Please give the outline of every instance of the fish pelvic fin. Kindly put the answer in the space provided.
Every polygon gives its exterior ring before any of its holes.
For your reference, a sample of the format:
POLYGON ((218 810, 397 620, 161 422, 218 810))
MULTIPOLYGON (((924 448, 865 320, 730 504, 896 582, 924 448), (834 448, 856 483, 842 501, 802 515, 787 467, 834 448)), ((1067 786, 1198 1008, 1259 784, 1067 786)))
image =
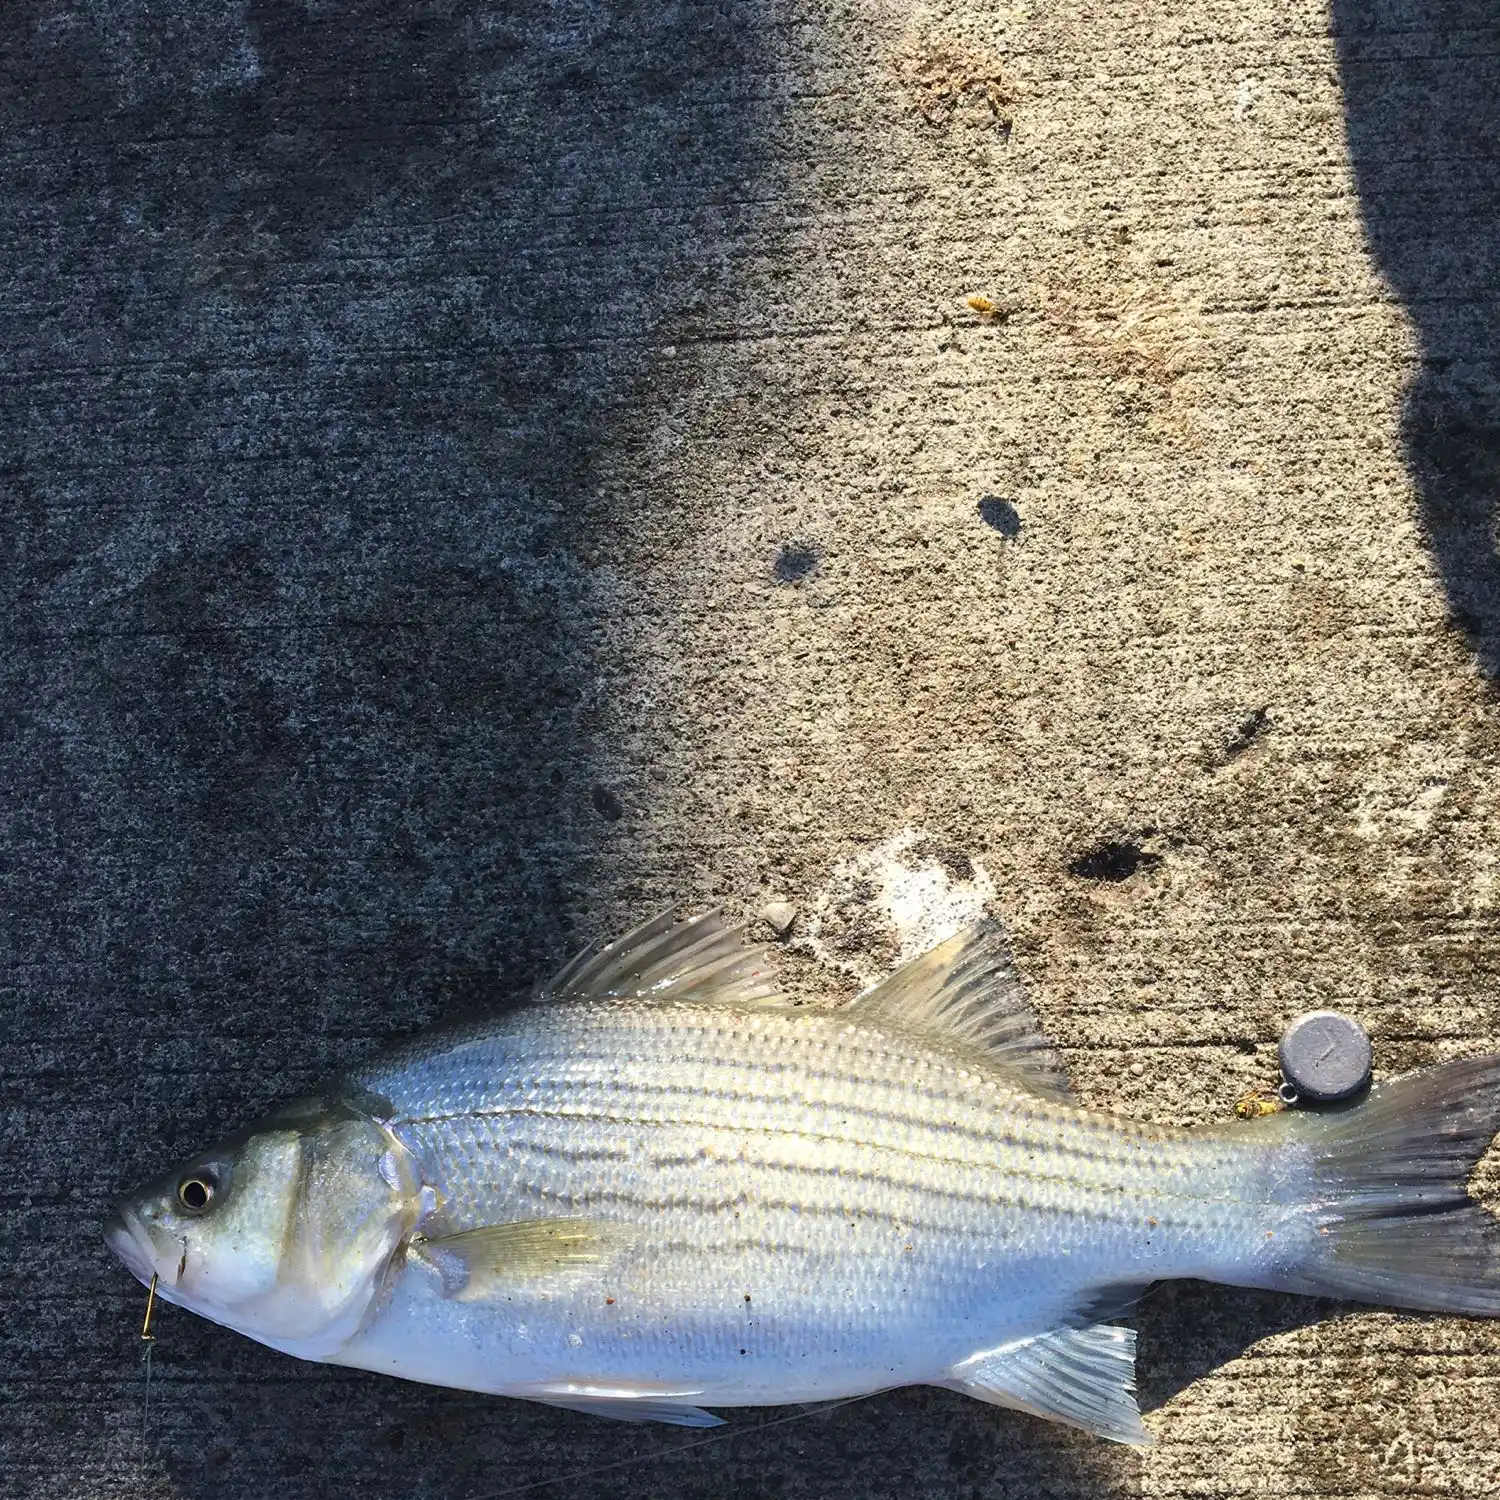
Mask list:
POLYGON ((1302 1263, 1284 1267, 1264 1283, 1278 1289, 1349 1298, 1382 1305, 1476 1316, 1500 1316, 1500 1221, 1467 1194, 1468 1176, 1500 1127, 1500 1053, 1445 1063, 1373 1085, 1363 1102, 1333 1113, 1288 1111, 1246 1127, 1273 1137, 1280 1132, 1292 1147, 1283 1195, 1298 1202, 1294 1217, 1311 1222, 1311 1250, 1302 1263))
POLYGON ((953 1368, 945 1385, 981 1400, 1067 1424, 1113 1441, 1136 1446, 1149 1446, 1156 1440, 1143 1423, 1135 1397, 1135 1330, 1099 1323, 1081 1328, 1061 1328, 977 1354, 953 1368))
POLYGON ((703 1428, 723 1425, 725 1420, 686 1400, 702 1391, 678 1391, 648 1386, 559 1381, 513 1388, 508 1394, 549 1405, 625 1422, 655 1422, 679 1426, 703 1428))
POLYGON ((535 1000, 622 998, 705 1001, 779 1007, 789 1003, 775 986, 765 949, 744 942, 744 928, 727 925, 717 910, 683 920, 678 908, 670 908, 620 937, 585 949, 536 992, 535 1000))
POLYGON ((991 1062, 1007 1071, 1015 1083, 1035 1093, 1063 1102, 1073 1102, 1062 1058, 1041 1030, 1029 1006, 1002 930, 992 921, 972 925, 902 967, 850 1005, 862 1017, 879 1017, 911 1030, 946 1036, 987 1054, 991 1062))

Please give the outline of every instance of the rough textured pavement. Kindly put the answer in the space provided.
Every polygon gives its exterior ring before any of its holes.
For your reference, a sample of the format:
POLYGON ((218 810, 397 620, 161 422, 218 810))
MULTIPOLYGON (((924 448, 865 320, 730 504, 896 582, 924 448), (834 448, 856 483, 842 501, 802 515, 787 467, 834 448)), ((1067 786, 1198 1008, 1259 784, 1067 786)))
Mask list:
POLYGON ((1039 1007, 1087 1101, 1171 1120, 1223 1120, 1243 1089, 1275 1082, 1274 1042, 1292 1013, 1332 1002, 1367 1019, 1384 1072, 1500 1044, 1497 838, 1500 406, 1496 366, 1500 21, 1490 0, 1123 0, 1123 4, 357 0, 354 5, 15 0, 0 36, 0 775, 5 883, 0 1487, 21 1497, 484 1497, 640 1454, 643 1461, 546 1491, 584 1496, 1475 1496, 1500 1491, 1500 1331, 1189 1285, 1156 1292, 1140 1312, 1142 1398, 1160 1445, 1141 1455, 936 1391, 906 1391, 680 1453, 683 1436, 296 1363, 168 1308, 144 1421, 139 1291, 98 1240, 111 1193, 387 1039, 531 982, 579 942, 681 897, 752 914, 774 895, 822 917, 783 950, 789 983, 831 1001, 896 950, 858 879, 828 897, 836 867, 908 828, 911 858, 993 889, 1039 1007))

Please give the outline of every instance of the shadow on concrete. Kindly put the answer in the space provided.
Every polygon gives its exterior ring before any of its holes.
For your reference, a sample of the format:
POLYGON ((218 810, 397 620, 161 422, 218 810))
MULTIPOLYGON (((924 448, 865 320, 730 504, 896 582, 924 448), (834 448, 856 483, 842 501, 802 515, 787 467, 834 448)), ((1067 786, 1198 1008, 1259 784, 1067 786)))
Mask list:
POLYGON ((1138 1327, 1138 1395, 1142 1411, 1148 1413, 1167 1403, 1173 1396, 1236 1358, 1263 1339, 1325 1320, 1346 1307, 1342 1303, 1276 1293, 1232 1288, 1194 1281, 1162 1283, 1150 1291, 1131 1320, 1138 1327))
POLYGON ((0 961, 6 1029, 0 1250, 28 1272, 0 1332, 5 1408, 0 1470, 19 1494, 267 1493, 267 1476, 287 1476, 286 1494, 376 1494, 388 1475, 398 1423, 424 1458, 421 1493, 456 1495, 520 1441, 562 1451, 570 1420, 297 1365, 180 1314, 163 1325, 153 1417, 141 1442, 140 1293, 100 1244, 99 1225, 113 1193, 385 1040, 529 982, 615 915, 596 912, 594 871, 619 823, 598 811, 592 767, 599 695, 587 532, 610 521, 594 478, 629 405, 650 406, 654 352, 713 291, 777 104, 764 87, 760 6, 362 0, 352 5, 24 0, 8 9, 0 65, 0 851, 6 894, 0 961))
POLYGON ((1500 668, 1500 544, 1495 533, 1500 489, 1500 112, 1500 8, 1485 0, 1334 0, 1332 11, 1346 103, 1349 147, 1372 253, 1418 331, 1422 365, 1405 403, 1404 438, 1421 499, 1423 521, 1447 592, 1452 617, 1491 676, 1500 668))

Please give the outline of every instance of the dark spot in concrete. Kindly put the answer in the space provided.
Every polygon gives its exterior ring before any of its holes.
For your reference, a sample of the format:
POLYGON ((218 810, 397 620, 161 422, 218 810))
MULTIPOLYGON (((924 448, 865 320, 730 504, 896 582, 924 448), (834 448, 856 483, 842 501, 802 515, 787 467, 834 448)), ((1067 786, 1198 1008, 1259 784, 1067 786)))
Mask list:
POLYGON ((1008 539, 1013 539, 1020 534, 1022 522, 1018 510, 1012 502, 995 496, 985 496, 979 500, 977 507, 981 519, 990 527, 1008 539))
POLYGON ((1122 882, 1141 870, 1149 869, 1162 863, 1162 856, 1147 851, 1133 842, 1109 840, 1098 844, 1083 852, 1069 863, 1068 870, 1071 875, 1088 880, 1113 883, 1122 882))
POLYGON ((786 543, 781 548, 773 564, 773 572, 778 581, 787 584, 797 584, 811 576, 817 569, 821 560, 819 552, 811 546, 801 543, 786 543))
POLYGON ((1269 706, 1263 706, 1255 710, 1244 719, 1233 736, 1224 747, 1222 760, 1227 763, 1237 758, 1253 746, 1269 728, 1269 706))
POLYGON ((619 797, 608 788, 602 785, 595 785, 591 792, 591 803, 596 812, 610 822, 618 821, 623 815, 624 806, 619 797))
POLYGON ((933 840, 925 840, 913 847, 913 855, 921 859, 931 859, 939 863, 950 878, 963 882, 971 881, 974 877, 974 867, 970 858, 960 850, 933 840))
POLYGON ((210 1462, 216 1466, 222 1466, 228 1462, 232 1456, 232 1450, 226 1446, 221 1445, 214 1448, 209 1456, 210 1462))
POLYGON ((882 913, 870 905, 877 893, 873 883, 860 881, 848 897, 836 903, 823 913, 820 924, 820 939, 831 952, 841 956, 874 957, 882 966, 893 967, 899 956, 899 947, 892 926, 882 913))

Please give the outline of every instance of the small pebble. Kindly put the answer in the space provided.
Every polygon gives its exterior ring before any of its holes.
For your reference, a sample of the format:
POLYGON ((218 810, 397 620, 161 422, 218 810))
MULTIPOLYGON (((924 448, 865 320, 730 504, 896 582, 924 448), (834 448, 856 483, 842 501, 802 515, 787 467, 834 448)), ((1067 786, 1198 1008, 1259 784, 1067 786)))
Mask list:
POLYGON ((797 908, 792 904, 784 900, 774 900, 763 907, 759 914, 760 918, 769 925, 777 938, 784 938, 790 931, 798 914, 797 908))
POLYGON ((1368 1084, 1372 1063, 1372 1047, 1364 1028, 1352 1017, 1333 1011, 1315 1011, 1296 1018, 1286 1029, 1280 1041, 1279 1058, 1282 1074, 1300 1102, 1333 1103, 1353 1097, 1368 1084))
POLYGON ((1144 1076, 1145 1068, 1143 1063, 1138 1061, 1130 1064, 1129 1071, 1132 1076, 1138 1078, 1144 1076))

